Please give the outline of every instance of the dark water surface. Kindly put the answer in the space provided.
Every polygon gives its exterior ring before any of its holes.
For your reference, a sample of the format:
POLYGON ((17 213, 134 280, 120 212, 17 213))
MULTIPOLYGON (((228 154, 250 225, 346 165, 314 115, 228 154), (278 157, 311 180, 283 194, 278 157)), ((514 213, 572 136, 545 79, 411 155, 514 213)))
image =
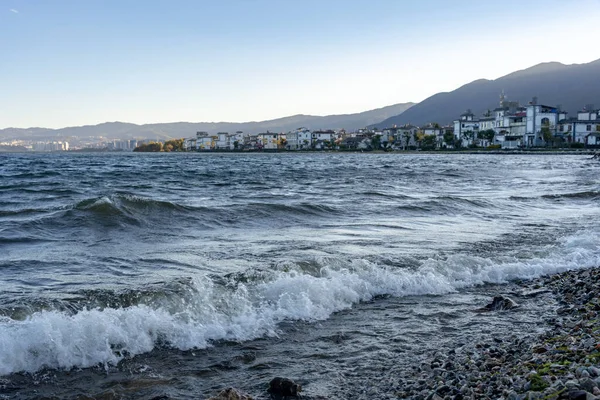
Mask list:
POLYGON ((149 398, 162 395, 178 398, 203 398, 230 384, 261 398, 267 382, 274 376, 287 376, 303 383, 308 398, 394 398, 399 376, 430 353, 494 335, 531 335, 545 328, 544 319, 555 306, 548 295, 520 299, 523 305, 518 312, 489 314, 473 313, 495 293, 517 290, 511 282, 560 271, 600 265, 600 164, 584 156, 536 155, 284 154, 0 154, 0 398, 75 398, 83 394, 113 398, 149 398))

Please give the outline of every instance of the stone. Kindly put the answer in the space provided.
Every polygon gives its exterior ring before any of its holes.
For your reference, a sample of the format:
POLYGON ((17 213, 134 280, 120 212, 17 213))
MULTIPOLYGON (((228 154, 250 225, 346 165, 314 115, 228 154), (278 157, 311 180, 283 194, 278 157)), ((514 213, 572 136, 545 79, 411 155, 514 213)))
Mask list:
POLYGON ((208 400, 253 400, 253 398, 247 395, 242 394, 241 392, 234 388, 226 388, 228 389, 223 390, 217 395, 209 398, 208 400))
POLYGON ((499 295, 494 297, 491 303, 487 305, 482 309, 485 311, 495 311, 508 310, 513 309, 518 307, 518 304, 514 300, 507 296, 499 295))
POLYGON ((290 397, 297 397, 302 390, 301 386, 293 381, 287 378, 276 377, 270 381, 267 391, 271 396, 273 398, 278 399, 290 397))
POLYGON ((592 380, 588 378, 586 378, 580 380, 579 385, 581 389, 586 391, 589 392, 593 392, 594 388, 597 387, 596 383, 592 380))
POLYGON ((588 392, 587 392, 583 390, 576 390, 572 391, 569 391, 566 397, 570 400, 587 400, 588 396, 588 392))

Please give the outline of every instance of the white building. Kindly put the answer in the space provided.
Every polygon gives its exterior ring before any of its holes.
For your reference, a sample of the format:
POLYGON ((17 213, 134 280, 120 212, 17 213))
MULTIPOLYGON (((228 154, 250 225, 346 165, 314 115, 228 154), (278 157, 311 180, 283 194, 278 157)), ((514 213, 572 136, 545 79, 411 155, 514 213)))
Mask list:
POLYGON ((193 138, 186 138, 184 141, 184 149, 187 151, 195 151, 196 149, 196 139, 195 137, 193 138))
POLYGON ((244 138, 249 135, 243 133, 242 131, 236 131, 236 133, 232 134, 230 134, 228 139, 229 145, 229 149, 232 150, 239 150, 243 149, 244 145, 244 138))
POLYGON ((280 139, 280 134, 271 132, 267 132, 265 133, 261 133, 257 135, 257 139, 259 147, 264 150, 277 150, 279 145, 280 139))
POLYGON ((286 138, 287 143, 286 145, 287 149, 292 150, 301 150, 310 149, 312 140, 312 132, 306 128, 302 127, 287 133, 286 138))
POLYGON ((462 142, 463 147, 466 147, 473 143, 476 137, 479 130, 479 119, 475 118, 475 116, 470 109, 464 113, 460 116, 459 120, 454 120, 454 131, 455 139, 463 141, 462 142))
POLYGON ((326 141, 335 141, 337 138, 335 131, 331 130, 318 130, 312 132, 312 143, 315 143, 319 141, 323 142, 326 141))
POLYGON ((549 129, 552 136, 555 136, 558 122, 559 120, 559 110, 555 107, 545 105, 537 104, 537 98, 534 97, 530 104, 526 106, 526 132, 524 138, 524 146, 528 147, 541 146, 545 145, 546 143, 544 139, 542 129, 549 129))
POLYGON ((199 150, 211 150, 215 148, 215 142, 218 137, 212 136, 208 136, 210 135, 206 132, 201 131, 203 132, 197 132, 196 137, 196 149, 199 150))
POLYGON ((228 132, 218 132, 216 136, 216 138, 214 148, 217 150, 228 150, 230 149, 229 136, 230 136, 228 132))

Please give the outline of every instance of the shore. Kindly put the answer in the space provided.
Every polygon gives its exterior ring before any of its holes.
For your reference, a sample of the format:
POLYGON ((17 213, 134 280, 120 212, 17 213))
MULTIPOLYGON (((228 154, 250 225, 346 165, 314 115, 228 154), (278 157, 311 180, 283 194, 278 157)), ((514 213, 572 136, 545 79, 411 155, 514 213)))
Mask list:
MULTIPOLYGON (((540 322, 540 326, 549 326, 547 330, 537 335, 523 336, 513 335, 501 337, 493 332, 476 342, 461 343, 449 350, 434 352, 423 361, 412 366, 412 370, 401 368, 395 371, 383 372, 380 382, 373 382, 371 387, 340 388, 340 399, 354 399, 477 400, 495 399, 512 400, 536 399, 541 400, 587 400, 600 399, 600 273, 600 268, 571 271, 509 285, 503 289, 518 290, 521 298, 554 298, 556 302, 555 314, 540 322)), ((215 395, 211 400, 251 399, 260 400, 272 399, 268 394, 250 397, 238 392, 232 397, 215 395)), ((519 305, 511 309, 488 310, 483 303, 480 312, 503 313, 519 312, 519 305)), ((328 398, 312 394, 308 388, 299 398, 306 400, 328 400, 328 398)))
MULTIPOLYGON (((416 367, 414 377, 399 383, 398 398, 425 399, 437 400, 444 399, 504 399, 509 400, 532 399, 597 399, 600 394, 600 300, 600 267, 592 270, 570 271, 522 283, 523 289, 533 296, 546 291, 553 291, 560 306, 556 311, 556 316, 549 321, 554 327, 536 338, 517 338, 503 339, 490 337, 488 341, 464 345, 445 354, 434 354, 427 363, 416 367)), ((517 312, 517 309, 490 312, 517 312)))

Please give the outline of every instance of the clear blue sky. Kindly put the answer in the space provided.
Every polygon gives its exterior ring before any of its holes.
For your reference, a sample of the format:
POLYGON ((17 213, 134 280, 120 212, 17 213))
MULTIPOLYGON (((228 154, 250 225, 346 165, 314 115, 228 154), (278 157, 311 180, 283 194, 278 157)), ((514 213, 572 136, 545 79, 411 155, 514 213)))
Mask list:
POLYGON ((600 0, 506 0, 502 1, 474 0, 181 0, 0 0, 0 128, 41 126, 54 128, 111 121, 142 123, 186 121, 236 121, 263 120, 301 113, 319 115, 357 112, 397 103, 422 100, 440 91, 449 91, 478 78, 492 79, 546 61, 582 63, 600 58, 600 0))

